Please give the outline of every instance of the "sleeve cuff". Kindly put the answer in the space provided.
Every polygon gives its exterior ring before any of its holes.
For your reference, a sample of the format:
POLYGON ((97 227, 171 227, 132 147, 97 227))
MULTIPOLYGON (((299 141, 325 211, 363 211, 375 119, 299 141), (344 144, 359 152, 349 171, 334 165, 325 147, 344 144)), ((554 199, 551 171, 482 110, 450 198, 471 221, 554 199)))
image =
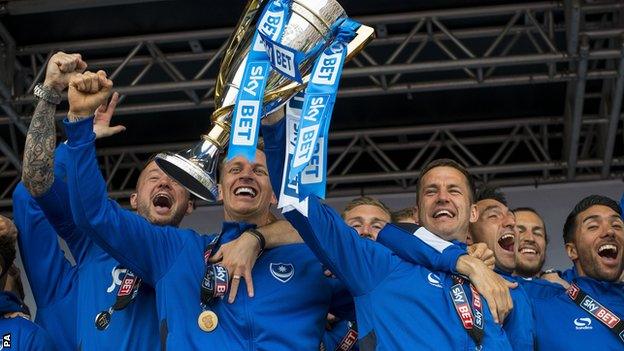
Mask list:
POLYGON ((66 118, 63 122, 68 139, 67 144, 69 147, 73 147, 81 145, 95 140, 95 134, 93 131, 93 116, 76 122, 71 122, 66 118))

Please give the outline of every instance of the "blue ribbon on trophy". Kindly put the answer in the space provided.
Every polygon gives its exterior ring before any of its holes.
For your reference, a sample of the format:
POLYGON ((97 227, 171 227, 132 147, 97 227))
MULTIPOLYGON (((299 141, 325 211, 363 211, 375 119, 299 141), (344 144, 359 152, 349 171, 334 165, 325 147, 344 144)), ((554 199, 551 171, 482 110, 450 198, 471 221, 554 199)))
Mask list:
MULTIPOLYGON (((308 85, 305 91, 303 106, 297 124, 295 142, 288 137, 288 157, 285 169, 288 181, 284 186, 290 194, 284 194, 292 198, 295 192, 299 201, 312 194, 324 199, 326 186, 327 147, 328 131, 344 62, 347 54, 347 43, 352 40, 360 24, 350 19, 344 19, 338 26, 338 32, 335 38, 323 51, 315 62, 308 85)), ((305 55, 265 38, 265 44, 270 54, 272 67, 292 79, 301 78, 298 68, 305 55), (284 63, 289 60, 293 62, 284 63), (295 68, 293 73, 291 67, 295 68)), ((289 123, 289 130, 296 124, 289 123)))
POLYGON ((227 157, 228 161, 238 156, 242 156, 250 160, 254 160, 257 146, 260 119, 262 116, 264 92, 270 68, 269 58, 266 51, 263 37, 271 40, 280 41, 282 34, 290 13, 289 8, 290 0, 273 0, 264 10, 257 24, 255 33, 253 37, 249 55, 246 62, 243 76, 236 100, 232 121, 232 128, 227 157))

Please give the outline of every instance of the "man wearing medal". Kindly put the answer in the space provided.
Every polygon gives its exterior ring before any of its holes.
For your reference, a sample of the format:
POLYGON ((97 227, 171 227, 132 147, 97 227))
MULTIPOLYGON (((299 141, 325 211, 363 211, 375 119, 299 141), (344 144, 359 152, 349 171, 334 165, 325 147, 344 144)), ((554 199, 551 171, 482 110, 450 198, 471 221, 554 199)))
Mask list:
MULTIPOLYGON (((242 234, 248 230, 270 223, 273 218, 269 210, 275 199, 270 185, 263 152, 258 149, 254 163, 239 156, 223 164, 220 185, 220 195, 224 203, 224 222, 222 232, 216 236, 201 235, 189 229, 155 225, 135 213, 121 208, 106 196, 106 186, 95 159, 94 136, 92 129, 94 111, 109 96, 112 82, 101 72, 78 75, 71 81, 69 95, 70 111, 66 123, 68 156, 67 181, 73 218, 79 228, 122 264, 155 288, 160 337, 167 349, 174 350, 200 349, 214 344, 228 350, 244 350, 253 349, 276 350, 313 349, 318 347, 322 335, 326 312, 331 304, 335 304, 334 314, 349 308, 351 298, 338 281, 323 276, 322 267, 304 244, 278 245, 292 242, 294 233, 288 223, 283 221, 274 223, 280 235, 242 234), (253 270, 254 299, 244 294, 229 303, 211 297, 224 295, 219 281, 210 277, 220 278, 224 273, 206 262, 212 257, 219 260, 226 245, 239 237, 252 242, 257 256, 265 240, 267 250, 258 257, 253 270)), ((243 277, 232 275, 233 283, 243 277)))

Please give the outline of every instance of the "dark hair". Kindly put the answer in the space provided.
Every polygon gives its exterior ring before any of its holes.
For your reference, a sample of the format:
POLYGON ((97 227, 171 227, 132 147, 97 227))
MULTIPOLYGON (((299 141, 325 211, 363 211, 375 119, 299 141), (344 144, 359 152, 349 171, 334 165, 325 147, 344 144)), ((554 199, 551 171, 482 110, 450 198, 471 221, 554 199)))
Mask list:
POLYGON ((411 219, 415 219, 414 216, 414 208, 412 207, 408 207, 392 212, 392 222, 396 222, 400 220, 408 218, 411 219))
POLYGON ((475 202, 481 201, 482 200, 491 199, 499 202, 508 207, 508 204, 505 195, 501 192, 499 188, 491 187, 487 186, 483 186, 478 190, 476 195, 475 202))
POLYGON ((540 214, 533 208, 529 207, 519 207, 512 210, 512 211, 516 216, 517 217, 517 212, 530 212, 535 214, 541 220, 543 225, 544 233, 545 240, 548 245, 549 241, 549 238, 547 232, 546 226, 544 220, 540 214))
POLYGON ((474 184, 474 180, 472 176, 465 167, 460 164, 452 159, 443 158, 434 160, 425 165, 421 171, 416 186, 417 190, 416 195, 416 200, 418 204, 418 198, 421 185, 421 181, 425 174, 435 168, 442 167, 448 167, 453 168, 457 170, 464 175, 467 184, 469 189, 469 193, 470 203, 474 202, 475 195, 474 194, 475 185, 474 184))
POLYGON ((576 204, 573 210, 569 214, 565 222, 563 229, 563 238, 565 243, 568 243, 572 241, 576 228, 576 220, 578 215, 582 212, 593 206, 600 205, 608 207, 621 216, 622 215, 622 211, 618 203, 614 200, 608 197, 600 195, 591 195, 584 198, 576 204))
POLYGON ((2 265, 0 273, 0 279, 8 272, 14 261, 16 256, 15 238, 8 235, 2 235, 0 238, 0 256, 2 261, 0 262, 2 265))

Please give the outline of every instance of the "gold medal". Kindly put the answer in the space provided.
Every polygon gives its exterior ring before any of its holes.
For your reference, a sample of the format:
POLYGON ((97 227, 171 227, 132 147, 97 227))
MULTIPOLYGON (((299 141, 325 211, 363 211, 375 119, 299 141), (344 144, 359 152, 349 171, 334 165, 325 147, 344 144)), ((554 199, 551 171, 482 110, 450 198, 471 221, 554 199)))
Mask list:
POLYGON ((203 310, 205 311, 201 312, 198 318, 198 324, 200 328, 201 329, 206 332, 210 332, 212 331, 217 327, 218 323, 218 318, 216 314, 212 311, 208 310, 203 310))

